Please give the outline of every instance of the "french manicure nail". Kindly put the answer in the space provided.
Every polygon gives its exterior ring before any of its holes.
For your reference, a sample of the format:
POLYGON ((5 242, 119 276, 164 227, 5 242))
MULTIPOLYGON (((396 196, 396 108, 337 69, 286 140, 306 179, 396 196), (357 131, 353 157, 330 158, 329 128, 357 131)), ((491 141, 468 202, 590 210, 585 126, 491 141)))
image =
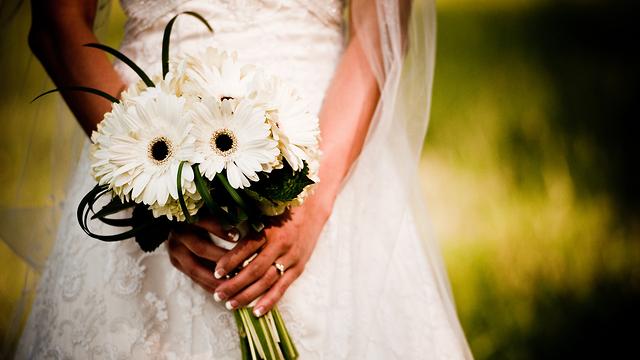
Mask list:
POLYGON ((234 228, 230 230, 227 235, 229 241, 236 242, 239 240, 240 236, 240 234, 238 230, 234 228))
POLYGON ((231 301, 227 301, 227 303, 225 305, 228 310, 233 310, 238 306, 238 302, 235 300, 229 300, 231 301))
POLYGON ((254 315, 257 317, 259 317, 264 314, 264 307, 260 307, 255 309, 254 310, 254 315))
POLYGON ((216 279, 220 279, 226 275, 226 271, 225 273, 224 269, 219 269, 215 271, 214 276, 216 279))
POLYGON ((226 296, 224 293, 220 292, 216 292, 215 294, 214 292, 214 300, 217 302, 219 302, 227 297, 226 296))

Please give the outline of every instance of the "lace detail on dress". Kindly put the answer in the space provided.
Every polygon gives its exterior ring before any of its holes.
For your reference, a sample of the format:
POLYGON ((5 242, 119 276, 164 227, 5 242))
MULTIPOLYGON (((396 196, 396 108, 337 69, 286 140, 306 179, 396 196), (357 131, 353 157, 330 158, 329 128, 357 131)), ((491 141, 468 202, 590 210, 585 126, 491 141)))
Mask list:
MULTIPOLYGON (((169 328, 167 323, 168 317, 165 301, 161 300, 154 294, 149 291, 141 303, 139 308, 132 311, 124 317, 118 317, 111 322, 109 327, 111 332, 115 333, 120 332, 126 332, 132 341, 132 347, 141 346, 146 355, 155 355, 158 351, 161 345, 161 334, 167 332, 169 328)), ((123 353, 124 356, 130 356, 123 353)), ((131 355, 132 348, 129 352, 131 355)))
MULTIPOLYGON (((343 4, 342 0, 205 0, 216 8, 224 10, 232 14, 237 22, 246 26, 257 19, 264 19, 268 17, 269 13, 277 10, 283 3, 295 1, 315 15, 326 25, 339 26, 342 22, 342 14, 343 4)), ((159 19, 180 5, 191 0, 121 0, 121 5, 128 17, 125 32, 134 34, 146 30, 156 23, 159 19)))
POLYGON ((106 323, 105 313, 106 309, 103 296, 97 293, 95 288, 91 288, 84 303, 85 309, 76 309, 73 313, 73 319, 67 319, 62 321, 58 327, 59 329, 58 336, 62 336, 67 332, 70 334, 73 347, 79 346, 83 348, 87 354, 96 353, 100 352, 99 347, 91 347, 94 339, 99 334, 99 328, 106 323))

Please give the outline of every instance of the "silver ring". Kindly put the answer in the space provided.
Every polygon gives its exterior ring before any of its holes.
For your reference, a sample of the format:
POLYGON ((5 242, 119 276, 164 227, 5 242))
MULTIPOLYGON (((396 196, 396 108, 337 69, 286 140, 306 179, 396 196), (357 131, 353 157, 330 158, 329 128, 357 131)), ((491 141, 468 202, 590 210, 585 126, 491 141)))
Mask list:
POLYGON ((284 275, 285 269, 283 265, 278 263, 274 263, 275 266, 279 272, 279 273, 281 276, 284 275))

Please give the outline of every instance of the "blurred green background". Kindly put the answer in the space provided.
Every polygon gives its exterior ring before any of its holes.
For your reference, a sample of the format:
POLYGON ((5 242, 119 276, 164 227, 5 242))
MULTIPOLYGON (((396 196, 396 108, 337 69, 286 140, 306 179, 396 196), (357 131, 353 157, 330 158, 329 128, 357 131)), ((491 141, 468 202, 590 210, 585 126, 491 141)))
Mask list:
MULTIPOLYGON (((640 198, 638 189, 640 149, 633 123, 638 123, 638 110, 632 108, 639 82, 638 1, 554 0, 439 0, 438 5, 438 44, 432 115, 420 168, 420 175, 449 272, 460 319, 476 359, 530 359, 615 358, 631 353, 640 333, 640 198)), ((0 327, 5 323, 22 287, 22 278, 16 280, 15 273, 23 274, 25 265, 0 241, 0 261, 4 264, 0 279, 0 327)), ((10 127, 0 134, 0 169, 11 169, 10 127)), ((124 17, 115 3, 106 43, 117 44, 124 17)), ((10 47, 6 34, 2 37, 0 67, 11 77, 10 47)), ((10 86, 2 86, 0 100, 3 125, 8 122, 10 86)), ((28 11, 20 18, 28 29, 28 11)))

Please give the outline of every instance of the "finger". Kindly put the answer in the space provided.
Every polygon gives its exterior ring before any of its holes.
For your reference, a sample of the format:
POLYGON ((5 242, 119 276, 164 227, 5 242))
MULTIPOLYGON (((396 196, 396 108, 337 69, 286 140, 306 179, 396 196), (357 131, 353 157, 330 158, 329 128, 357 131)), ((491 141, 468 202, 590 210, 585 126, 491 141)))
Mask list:
POLYGON ((263 246, 265 240, 254 240, 244 239, 237 243, 238 244, 217 261, 215 272, 215 276, 219 279, 224 277, 228 274, 232 272, 241 265, 244 261, 252 256, 263 246))
MULTIPOLYGON (((246 288, 263 277, 271 267, 275 269, 273 265, 274 261, 280 256, 281 249, 275 246, 266 246, 258 255, 258 256, 245 267, 236 275, 224 283, 216 289, 216 299, 230 299, 234 297, 246 288)), ((259 292, 254 298, 261 294, 259 292)), ((261 290, 266 291, 267 287, 261 290)))
POLYGON ((236 295, 229 299, 225 305, 230 310, 246 306, 263 294, 279 280, 281 276, 275 266, 271 266, 259 280, 253 283, 236 295))
POLYGON ((254 315, 258 317, 263 315, 272 309, 281 298, 285 292, 295 279, 297 279, 301 273, 297 266, 287 270, 280 278, 264 295, 255 305, 253 311, 254 315))
POLYGON ((200 216, 198 221, 193 224, 226 241, 234 242, 234 243, 238 241, 240 237, 239 231, 235 228, 225 230, 216 219, 212 215, 208 214, 204 214, 200 216))
POLYGON ((168 251, 171 263, 179 270, 188 276, 209 292, 214 293, 216 288, 221 284, 221 281, 215 278, 211 265, 208 260, 199 258, 187 247, 182 243, 170 237, 168 244, 168 251))
POLYGON ((216 262, 222 258, 226 254, 227 250, 221 248, 213 244, 210 240, 207 233, 203 231, 189 231, 196 228, 187 226, 180 226, 176 227, 175 231, 172 231, 169 236, 169 240, 179 242, 188 248, 192 253, 201 258, 216 262))
POLYGON ((192 279, 192 281, 199 285, 202 288, 207 292, 210 294, 214 294, 215 292, 215 288, 211 287, 208 285, 199 281, 196 279, 192 279))

